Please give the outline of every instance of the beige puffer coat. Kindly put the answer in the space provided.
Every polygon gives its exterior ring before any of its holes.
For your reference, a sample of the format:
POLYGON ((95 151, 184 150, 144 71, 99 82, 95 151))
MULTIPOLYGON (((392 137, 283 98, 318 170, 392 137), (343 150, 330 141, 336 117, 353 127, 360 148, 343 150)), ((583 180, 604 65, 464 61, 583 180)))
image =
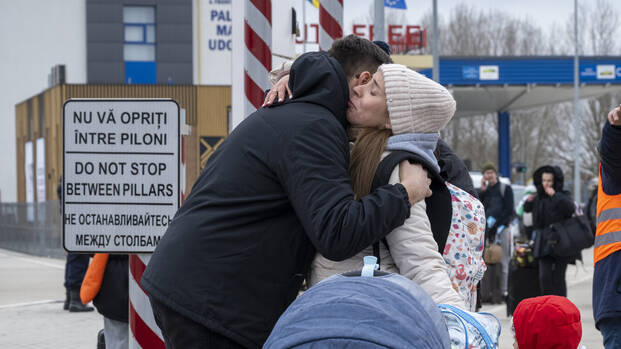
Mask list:
MULTIPOLYGON (((387 249, 383 242, 380 243, 381 271, 398 273, 414 281, 426 291, 437 304, 449 304, 466 310, 465 302, 453 288, 448 275, 448 266, 438 251, 438 247, 433 237, 429 220, 426 211, 425 201, 423 200, 411 206, 411 214, 404 224, 391 232, 385 237, 391 250, 387 249)), ((369 246, 352 258, 339 262, 329 260, 318 253, 311 266, 311 271, 309 279, 309 287, 330 276, 354 270, 360 270, 363 265, 363 257, 373 255, 373 247, 369 246)), ((389 184, 399 183, 399 165, 392 172, 389 184)), ((383 158, 390 153, 384 152, 383 158)))

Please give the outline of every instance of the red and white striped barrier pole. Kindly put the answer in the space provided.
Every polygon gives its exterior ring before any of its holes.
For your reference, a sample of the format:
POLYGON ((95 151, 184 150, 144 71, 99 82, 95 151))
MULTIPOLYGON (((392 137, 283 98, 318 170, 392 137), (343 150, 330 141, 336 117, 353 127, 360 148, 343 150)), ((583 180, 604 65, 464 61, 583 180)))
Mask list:
MULTIPOLYGON (((140 285, 141 278, 151 257, 151 253, 146 253, 142 254, 130 254, 129 261, 129 348, 136 349, 165 349, 163 336, 155 321, 150 302, 147 293, 140 285)), ((179 192, 181 205, 184 203, 185 197, 186 178, 185 141, 186 135, 190 135, 190 128, 186 125, 182 125, 182 129, 180 137, 180 169, 179 173, 180 179, 180 185, 179 192)), ((181 109, 181 119, 185 121, 185 110, 181 109)))
POLYGON ((129 307, 129 324, 130 328, 129 343, 129 348, 153 349, 165 349, 165 346, 162 334, 155 321, 149 299, 146 292, 140 285, 140 281, 143 273, 150 258, 151 254, 131 254, 129 258, 129 267, 130 271, 129 280, 129 294, 130 298, 129 307))
POLYGON ((343 35, 343 0, 319 0, 319 49, 323 51, 329 50, 334 40, 341 38, 343 35))
POLYGON ((250 114, 260 107, 263 103, 264 95, 264 91, 270 88, 268 74, 272 67, 272 56, 271 52, 272 40, 272 15, 271 0, 245 0, 244 19, 244 39, 245 43, 244 62, 244 87, 245 99, 244 108, 245 116, 250 114))

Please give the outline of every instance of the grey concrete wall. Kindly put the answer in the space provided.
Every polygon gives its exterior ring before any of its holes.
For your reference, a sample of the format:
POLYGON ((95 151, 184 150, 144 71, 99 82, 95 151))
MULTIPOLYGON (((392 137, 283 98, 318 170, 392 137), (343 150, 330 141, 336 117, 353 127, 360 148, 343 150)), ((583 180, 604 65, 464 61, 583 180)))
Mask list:
POLYGON ((123 43, 124 39, 123 24, 123 5, 121 0, 87 0, 86 6, 87 52, 87 82, 91 84, 99 83, 112 84, 123 84, 125 79, 125 75, 123 55, 123 43))
POLYGON ((189 0, 159 0, 156 9, 156 36, 157 44, 156 49, 157 71, 157 83, 166 84, 170 81, 175 85, 186 84, 192 84, 192 57, 192 2, 189 0))
POLYGON ((125 79, 123 52, 123 6, 129 5, 136 6, 156 6, 156 45, 157 83, 181 85, 192 84, 192 0, 87 0, 86 8, 87 32, 87 65, 88 83, 123 84, 125 79))

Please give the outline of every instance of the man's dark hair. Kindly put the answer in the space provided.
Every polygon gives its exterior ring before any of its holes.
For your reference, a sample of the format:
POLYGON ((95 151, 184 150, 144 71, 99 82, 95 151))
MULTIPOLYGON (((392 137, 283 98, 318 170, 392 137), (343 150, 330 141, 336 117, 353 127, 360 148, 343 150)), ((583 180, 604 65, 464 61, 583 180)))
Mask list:
POLYGON ((378 46, 372 42, 368 40, 352 34, 340 39, 334 41, 328 53, 340 63, 348 80, 364 71, 368 71, 373 74, 381 64, 390 63, 394 63, 389 55, 378 46))

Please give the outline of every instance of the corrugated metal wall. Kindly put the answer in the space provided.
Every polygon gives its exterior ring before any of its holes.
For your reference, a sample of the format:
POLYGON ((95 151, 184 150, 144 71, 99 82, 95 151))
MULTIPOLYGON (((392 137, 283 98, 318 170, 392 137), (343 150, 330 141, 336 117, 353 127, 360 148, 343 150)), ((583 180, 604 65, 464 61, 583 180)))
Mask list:
MULTIPOLYGON (((45 137, 46 200, 57 200, 56 190, 62 170, 62 105, 68 98, 171 98, 177 101, 182 109, 186 109, 186 122, 192 126, 190 135, 185 137, 186 151, 186 193, 188 193, 201 170, 201 161, 205 161, 228 134, 228 115, 231 104, 231 90, 229 86, 177 86, 155 85, 60 85, 51 88, 36 96, 16 105, 16 134, 18 201, 25 202, 26 196, 25 160, 24 148, 27 141, 33 140, 33 153, 36 154, 36 139, 41 136, 45 137)), ((27 185, 36 186, 34 182, 27 185)), ((33 161, 36 165, 36 156, 33 161)))
POLYGON ((26 191, 25 168, 25 143, 30 139, 29 132, 29 126, 27 125, 28 119, 28 106, 27 102, 22 102, 16 106, 16 149, 16 154, 17 190, 17 200, 20 202, 26 202, 26 191))

